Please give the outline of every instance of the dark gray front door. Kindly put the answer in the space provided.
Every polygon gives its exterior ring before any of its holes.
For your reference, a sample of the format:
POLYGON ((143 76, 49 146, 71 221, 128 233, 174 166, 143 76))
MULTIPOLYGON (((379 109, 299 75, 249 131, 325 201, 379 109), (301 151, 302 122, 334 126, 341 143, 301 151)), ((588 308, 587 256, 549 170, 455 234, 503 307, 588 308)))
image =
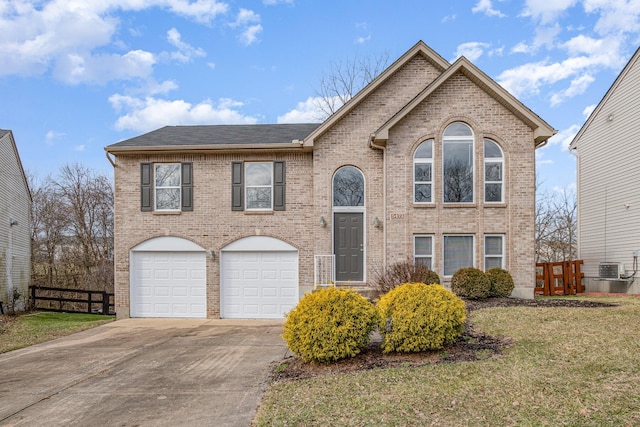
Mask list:
POLYGON ((334 250, 336 262, 336 281, 363 281, 363 213, 334 213, 334 250))

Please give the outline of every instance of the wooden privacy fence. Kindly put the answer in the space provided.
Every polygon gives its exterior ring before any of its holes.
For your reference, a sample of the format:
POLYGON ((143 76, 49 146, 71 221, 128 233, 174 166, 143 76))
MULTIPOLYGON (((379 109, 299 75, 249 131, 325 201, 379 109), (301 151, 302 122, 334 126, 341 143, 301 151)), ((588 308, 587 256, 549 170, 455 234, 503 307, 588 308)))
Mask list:
POLYGON ((582 280, 585 274, 580 270, 584 260, 575 260, 573 261, 568 261, 545 263, 536 263, 536 283, 535 294, 547 296, 560 295, 573 295, 579 293, 583 293, 585 289, 582 280))
POLYGON ((114 294, 102 291, 49 287, 37 286, 29 286, 30 297, 32 308, 37 310, 78 313, 113 314, 115 306, 113 302, 114 294))

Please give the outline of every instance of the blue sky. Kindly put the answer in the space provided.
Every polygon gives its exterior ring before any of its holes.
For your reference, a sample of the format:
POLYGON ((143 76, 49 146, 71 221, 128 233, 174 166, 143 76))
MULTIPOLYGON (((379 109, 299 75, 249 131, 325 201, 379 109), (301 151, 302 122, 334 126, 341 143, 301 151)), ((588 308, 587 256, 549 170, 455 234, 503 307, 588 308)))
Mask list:
POLYGON ((450 62, 463 54, 559 131, 537 155, 538 176, 545 189, 573 187, 575 180, 575 161, 566 147, 640 44, 640 0, 509 0, 391 1, 229 0, 0 0, 0 128, 13 130, 24 168, 41 176, 54 173, 64 164, 76 161, 110 175, 113 171, 104 154, 104 146, 167 125, 301 122, 317 121, 318 114, 313 101, 321 77, 334 63, 358 57, 373 57, 387 52, 391 62, 421 39, 450 62))

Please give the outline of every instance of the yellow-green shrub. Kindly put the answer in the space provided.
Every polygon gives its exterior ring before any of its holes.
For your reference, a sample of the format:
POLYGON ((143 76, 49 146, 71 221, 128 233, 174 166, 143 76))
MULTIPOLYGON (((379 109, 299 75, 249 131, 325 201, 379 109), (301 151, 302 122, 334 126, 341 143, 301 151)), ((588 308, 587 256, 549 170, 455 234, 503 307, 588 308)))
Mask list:
POLYGON ((490 284, 489 279, 483 271, 472 267, 460 269, 453 274, 451 281, 451 290, 460 297, 472 300, 479 299, 484 299, 489 296, 490 288, 490 284))
POLYGON ((282 336, 290 350, 306 362, 319 362, 328 363, 341 359, 355 356, 364 347, 368 344, 371 331, 375 327, 377 319, 375 307, 364 297, 350 290, 337 289, 332 287, 307 294, 292 311, 287 314, 282 336))
POLYGON ((490 288, 489 297, 509 297, 514 288, 514 282, 510 273, 506 270, 496 267, 485 271, 490 283, 490 288))
POLYGON ((464 302, 439 284, 407 283, 391 290, 381 298, 377 305, 380 332, 383 336, 382 348, 384 353, 394 352, 416 352, 443 348, 445 344, 453 341, 463 332, 466 313, 464 302))

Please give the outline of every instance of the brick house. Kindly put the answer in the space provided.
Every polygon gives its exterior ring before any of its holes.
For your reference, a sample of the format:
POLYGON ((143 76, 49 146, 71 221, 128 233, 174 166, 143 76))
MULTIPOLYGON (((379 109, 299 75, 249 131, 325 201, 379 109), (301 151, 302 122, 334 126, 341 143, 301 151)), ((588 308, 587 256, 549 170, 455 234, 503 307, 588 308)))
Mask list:
POLYGON ((512 272, 516 285, 513 296, 532 299, 535 282, 534 250, 535 152, 556 131, 466 59, 451 64, 420 41, 322 124, 190 126, 169 126, 105 147, 115 167, 115 275, 116 309, 119 317, 281 318, 314 284, 331 279, 340 285, 365 289, 375 272, 394 262, 412 258, 436 271, 446 283, 458 268, 502 266, 512 272), (322 267, 328 267, 328 276, 323 277, 322 267))

